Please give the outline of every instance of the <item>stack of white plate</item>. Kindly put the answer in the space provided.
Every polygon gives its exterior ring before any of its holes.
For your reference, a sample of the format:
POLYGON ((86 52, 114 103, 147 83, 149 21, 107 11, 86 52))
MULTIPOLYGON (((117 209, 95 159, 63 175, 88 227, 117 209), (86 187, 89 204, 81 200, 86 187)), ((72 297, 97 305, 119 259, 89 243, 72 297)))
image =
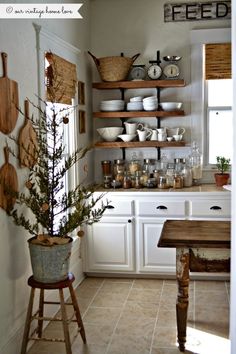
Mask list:
POLYGON ((128 102, 127 105, 127 111, 142 111, 143 109, 143 103, 139 101, 135 101, 131 102, 128 102))
POLYGON ((130 102, 142 102, 143 98, 142 96, 137 96, 130 98, 130 102))
POLYGON ((150 96, 143 99, 143 107, 145 111, 153 111, 157 110, 158 106, 158 101, 156 96, 150 96))
POLYGON ((103 111, 123 111, 124 109, 125 104, 124 100, 105 100, 100 102, 100 110, 103 111))

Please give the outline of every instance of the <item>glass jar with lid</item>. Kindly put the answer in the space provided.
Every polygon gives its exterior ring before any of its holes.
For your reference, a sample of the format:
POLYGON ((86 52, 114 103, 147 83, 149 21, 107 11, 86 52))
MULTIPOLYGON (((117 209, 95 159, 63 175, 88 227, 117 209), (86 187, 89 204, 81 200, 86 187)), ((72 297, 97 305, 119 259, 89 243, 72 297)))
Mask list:
POLYGON ((105 160, 101 161, 103 176, 110 176, 112 174, 111 167, 111 161, 109 160, 105 160))
POLYGON ((188 161, 187 159, 183 165, 182 173, 183 179, 183 186, 186 187, 191 187, 193 182, 192 174, 192 170, 190 166, 189 165, 188 161))
POLYGON ((124 189, 128 189, 132 187, 132 183, 131 176, 129 173, 130 172, 125 171, 124 173, 123 186, 124 189))
POLYGON ((139 161, 135 152, 132 156, 132 158, 130 162, 129 163, 128 169, 131 175, 134 176, 135 176, 136 171, 141 171, 141 167, 140 160, 139 161))
POLYGON ((199 185, 202 177, 203 159, 203 157, 199 150, 199 147, 198 147, 196 142, 193 142, 192 145, 192 151, 189 157, 189 160, 192 171, 193 184, 195 185, 199 185))
POLYGON ((122 184, 124 179, 125 165, 125 160, 119 159, 115 160, 114 159, 113 172, 114 178, 115 180, 121 182, 122 184))

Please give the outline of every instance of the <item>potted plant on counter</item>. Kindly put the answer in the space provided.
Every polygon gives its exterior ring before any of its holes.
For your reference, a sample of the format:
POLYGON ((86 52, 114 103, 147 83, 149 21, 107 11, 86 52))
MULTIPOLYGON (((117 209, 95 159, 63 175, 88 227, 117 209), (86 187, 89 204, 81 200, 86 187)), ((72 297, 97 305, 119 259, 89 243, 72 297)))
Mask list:
MULTIPOLYGON (((65 147, 63 142, 61 126, 68 123, 68 109, 62 109, 58 112, 55 104, 41 101, 40 105, 35 105, 31 102, 33 106, 39 113, 39 119, 27 117, 30 121, 36 135, 33 142, 35 149, 29 149, 23 143, 19 146, 19 140, 12 138, 18 145, 32 163, 28 163, 29 173, 23 190, 19 192, 14 192, 15 205, 6 211, 16 224, 24 227, 27 232, 33 236, 28 240, 34 279, 38 281, 47 283, 60 281, 66 278, 69 270, 69 262, 73 238, 69 235, 76 229, 79 237, 82 233, 80 227, 84 224, 91 224, 100 220, 107 206, 101 202, 102 194, 94 200, 93 187, 80 184, 68 191, 65 190, 65 179, 73 166, 77 168, 79 161, 87 154, 88 148, 78 149, 69 155, 65 155, 65 147)), ((9 194, 13 193, 6 184, 5 189, 9 194)), ((11 149, 13 155, 18 159, 18 155, 11 149)))
POLYGON ((215 173, 215 181, 217 186, 222 187, 222 186, 227 184, 229 179, 230 175, 227 171, 229 171, 230 167, 230 159, 228 159, 222 156, 217 156, 216 159, 216 165, 219 172, 220 173, 215 173))

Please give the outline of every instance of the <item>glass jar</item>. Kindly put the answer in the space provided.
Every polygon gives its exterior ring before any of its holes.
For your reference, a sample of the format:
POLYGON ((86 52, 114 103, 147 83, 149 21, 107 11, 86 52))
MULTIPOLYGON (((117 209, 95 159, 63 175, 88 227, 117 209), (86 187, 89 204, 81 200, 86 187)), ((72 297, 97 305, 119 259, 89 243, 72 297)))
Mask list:
POLYGON ((104 188, 109 189, 111 186, 112 176, 110 175, 105 175, 104 178, 103 182, 104 188))
POLYGON ((114 160, 113 171, 114 179, 119 182, 123 184, 125 168, 125 160, 117 159, 118 160, 114 160))
POLYGON ((195 185, 199 185, 202 177, 203 158, 202 154, 201 154, 197 145, 196 142, 193 142, 192 145, 192 151, 189 157, 189 160, 192 171, 193 184, 195 185))
POLYGON ((175 168, 175 164, 173 163, 168 163, 166 172, 167 182, 170 187, 173 187, 174 180, 175 168))
POLYGON ((146 186, 148 188, 155 188, 157 187, 157 183, 156 179, 153 174, 150 174, 149 178, 147 179, 146 186))
POLYGON ((123 187, 124 189, 128 189, 132 187, 132 183, 130 174, 127 172, 125 172, 124 175, 123 183, 123 187))
POLYGON ((146 187, 147 181, 149 177, 149 173, 145 170, 144 169, 141 173, 140 180, 141 185, 144 187, 146 187))
POLYGON ((161 189, 165 189, 169 188, 168 182, 167 181, 167 177, 165 175, 161 175, 161 177, 160 175, 158 179, 158 183, 157 187, 161 189))
POLYGON ((141 177, 141 171, 136 171, 135 178, 134 188, 138 189, 142 188, 141 177))
POLYGON ((109 160, 103 160, 102 162, 101 160, 102 170, 103 176, 107 176, 111 175, 111 161, 109 160))
POLYGON ((182 174, 183 178, 183 186, 186 187, 191 187, 193 182, 192 174, 192 170, 187 161, 183 164, 182 174))
POLYGON ((173 179, 173 188, 175 189, 179 189, 183 188, 183 176, 179 173, 175 173, 173 179))
POLYGON ((132 160, 129 163, 129 171, 132 176, 135 176, 136 171, 141 171, 141 167, 140 160, 138 160, 136 155, 135 152, 132 156, 132 160))

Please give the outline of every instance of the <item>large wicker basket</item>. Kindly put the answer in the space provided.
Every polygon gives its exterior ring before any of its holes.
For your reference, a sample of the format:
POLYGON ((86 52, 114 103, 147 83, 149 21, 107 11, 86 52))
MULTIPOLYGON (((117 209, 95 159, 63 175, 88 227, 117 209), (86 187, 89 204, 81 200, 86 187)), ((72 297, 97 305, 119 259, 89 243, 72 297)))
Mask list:
POLYGON ((95 63, 99 73, 102 80, 103 81, 112 82, 125 80, 127 77, 131 67, 134 62, 140 54, 136 54, 131 58, 120 56, 103 57, 98 59, 92 53, 88 51, 88 53, 93 59, 95 63))

